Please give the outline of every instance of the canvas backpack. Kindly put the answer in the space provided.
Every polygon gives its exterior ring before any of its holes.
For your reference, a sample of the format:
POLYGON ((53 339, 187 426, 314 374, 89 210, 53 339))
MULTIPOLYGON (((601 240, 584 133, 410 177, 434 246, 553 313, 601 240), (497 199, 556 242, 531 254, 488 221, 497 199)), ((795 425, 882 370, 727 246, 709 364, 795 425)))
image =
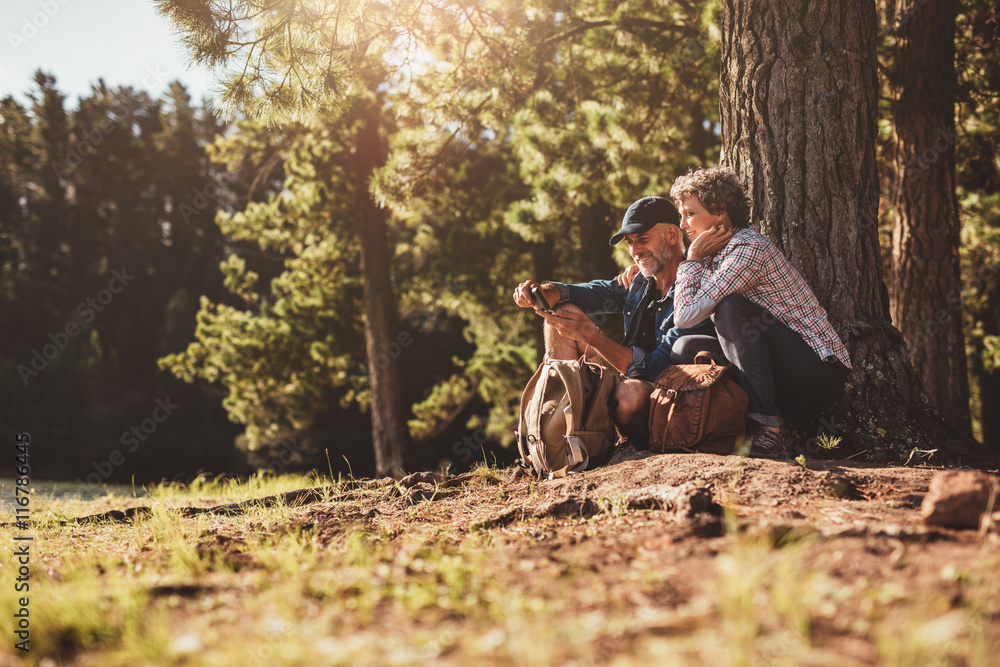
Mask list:
POLYGON ((540 365, 523 391, 520 403, 520 419, 516 435, 522 463, 531 468, 541 477, 557 477, 586 469, 589 464, 602 461, 618 440, 608 409, 608 400, 618 381, 618 373, 582 358, 577 360, 547 360, 540 365))
POLYGON ((650 450, 661 453, 680 451, 731 454, 744 432, 748 399, 745 391, 731 378, 728 367, 717 365, 709 352, 699 352, 694 364, 669 366, 657 378, 651 400, 649 424, 650 430, 650 450))

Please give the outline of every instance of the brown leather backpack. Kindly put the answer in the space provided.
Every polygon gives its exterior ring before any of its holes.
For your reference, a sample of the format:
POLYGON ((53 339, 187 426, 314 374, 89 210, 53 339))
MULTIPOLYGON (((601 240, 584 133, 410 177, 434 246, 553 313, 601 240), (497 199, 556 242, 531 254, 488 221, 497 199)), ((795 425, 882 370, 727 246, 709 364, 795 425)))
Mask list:
POLYGON ((728 368, 716 364, 710 353, 702 351, 696 357, 695 364, 670 366, 663 371, 654 383, 655 387, 650 398, 650 450, 658 452, 680 451, 731 454, 739 441, 743 438, 748 400, 746 393, 730 376, 728 368))

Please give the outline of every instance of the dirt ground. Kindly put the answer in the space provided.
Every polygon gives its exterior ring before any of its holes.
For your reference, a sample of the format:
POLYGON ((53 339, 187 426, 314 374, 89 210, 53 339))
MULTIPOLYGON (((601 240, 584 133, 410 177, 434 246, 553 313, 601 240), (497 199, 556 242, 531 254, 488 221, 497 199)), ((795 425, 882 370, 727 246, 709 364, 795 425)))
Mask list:
POLYGON ((630 450, 603 467, 561 479, 538 481, 521 471, 496 481, 478 476, 415 475, 394 486, 373 480, 348 504, 342 499, 311 506, 304 516, 326 542, 355 529, 383 535, 390 544, 404 536, 431 544, 476 532, 490 534, 493 570, 513 572, 511 585, 530 591, 563 572, 588 573, 587 585, 604 592, 586 604, 629 610, 630 626, 596 638, 594 651, 580 661, 574 652, 551 655, 552 661, 579 664, 633 664, 658 654, 642 641, 651 637, 671 637, 673 663, 711 665, 716 658, 704 646, 705 633, 746 613, 754 617, 747 645, 739 649, 740 629, 720 634, 719 643, 728 645, 719 664, 1000 664, 1000 537, 994 531, 956 530, 925 525, 919 507, 937 468, 879 466, 849 461, 770 461, 697 454, 658 455, 630 450), (758 600, 727 600, 730 591, 747 583, 749 597, 764 594, 764 605, 782 606, 781 595, 793 598, 776 611, 782 617, 770 623, 758 600), (626 572, 655 570, 660 585, 629 585, 626 572), (801 637, 781 639, 794 615, 800 614, 801 637))
MULTIPOLYGON (((462 476, 420 472, 403 479, 343 480, 332 486, 300 489, 227 504, 222 497, 180 496, 149 504, 145 498, 82 504, 97 516, 71 510, 38 537, 38 598, 31 603, 39 655, 29 663, 49 667, 106 665, 514 665, 522 667, 557 665, 998 665, 1000 652, 1000 531, 951 529, 924 524, 920 505, 938 468, 890 467, 846 461, 772 461, 698 454, 657 455, 628 449, 605 466, 561 479, 538 481, 520 469, 479 468, 462 476)), ((0 655, 0 664, 17 664, 10 651, 0 655)))

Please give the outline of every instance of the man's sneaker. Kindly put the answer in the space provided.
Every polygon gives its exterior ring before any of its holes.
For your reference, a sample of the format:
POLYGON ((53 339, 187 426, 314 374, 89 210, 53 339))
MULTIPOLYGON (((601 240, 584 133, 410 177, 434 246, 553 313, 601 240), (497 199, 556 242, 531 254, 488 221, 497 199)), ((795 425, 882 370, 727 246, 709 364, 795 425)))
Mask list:
POLYGON ((783 457, 786 453, 785 444, 777 434, 766 428, 761 428, 749 437, 749 447, 746 455, 752 458, 763 458, 774 459, 783 457))

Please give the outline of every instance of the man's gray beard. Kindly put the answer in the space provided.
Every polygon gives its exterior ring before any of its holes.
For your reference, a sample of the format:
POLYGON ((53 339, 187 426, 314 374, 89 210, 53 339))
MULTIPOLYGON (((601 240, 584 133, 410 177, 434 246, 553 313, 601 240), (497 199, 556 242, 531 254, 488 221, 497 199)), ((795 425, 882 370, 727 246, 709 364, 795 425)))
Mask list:
POLYGON ((649 268, 643 268, 643 266, 639 266, 640 271, 643 276, 648 279, 662 271, 672 258, 673 254, 669 249, 658 255, 652 255, 648 261, 643 264, 649 266, 649 268))

